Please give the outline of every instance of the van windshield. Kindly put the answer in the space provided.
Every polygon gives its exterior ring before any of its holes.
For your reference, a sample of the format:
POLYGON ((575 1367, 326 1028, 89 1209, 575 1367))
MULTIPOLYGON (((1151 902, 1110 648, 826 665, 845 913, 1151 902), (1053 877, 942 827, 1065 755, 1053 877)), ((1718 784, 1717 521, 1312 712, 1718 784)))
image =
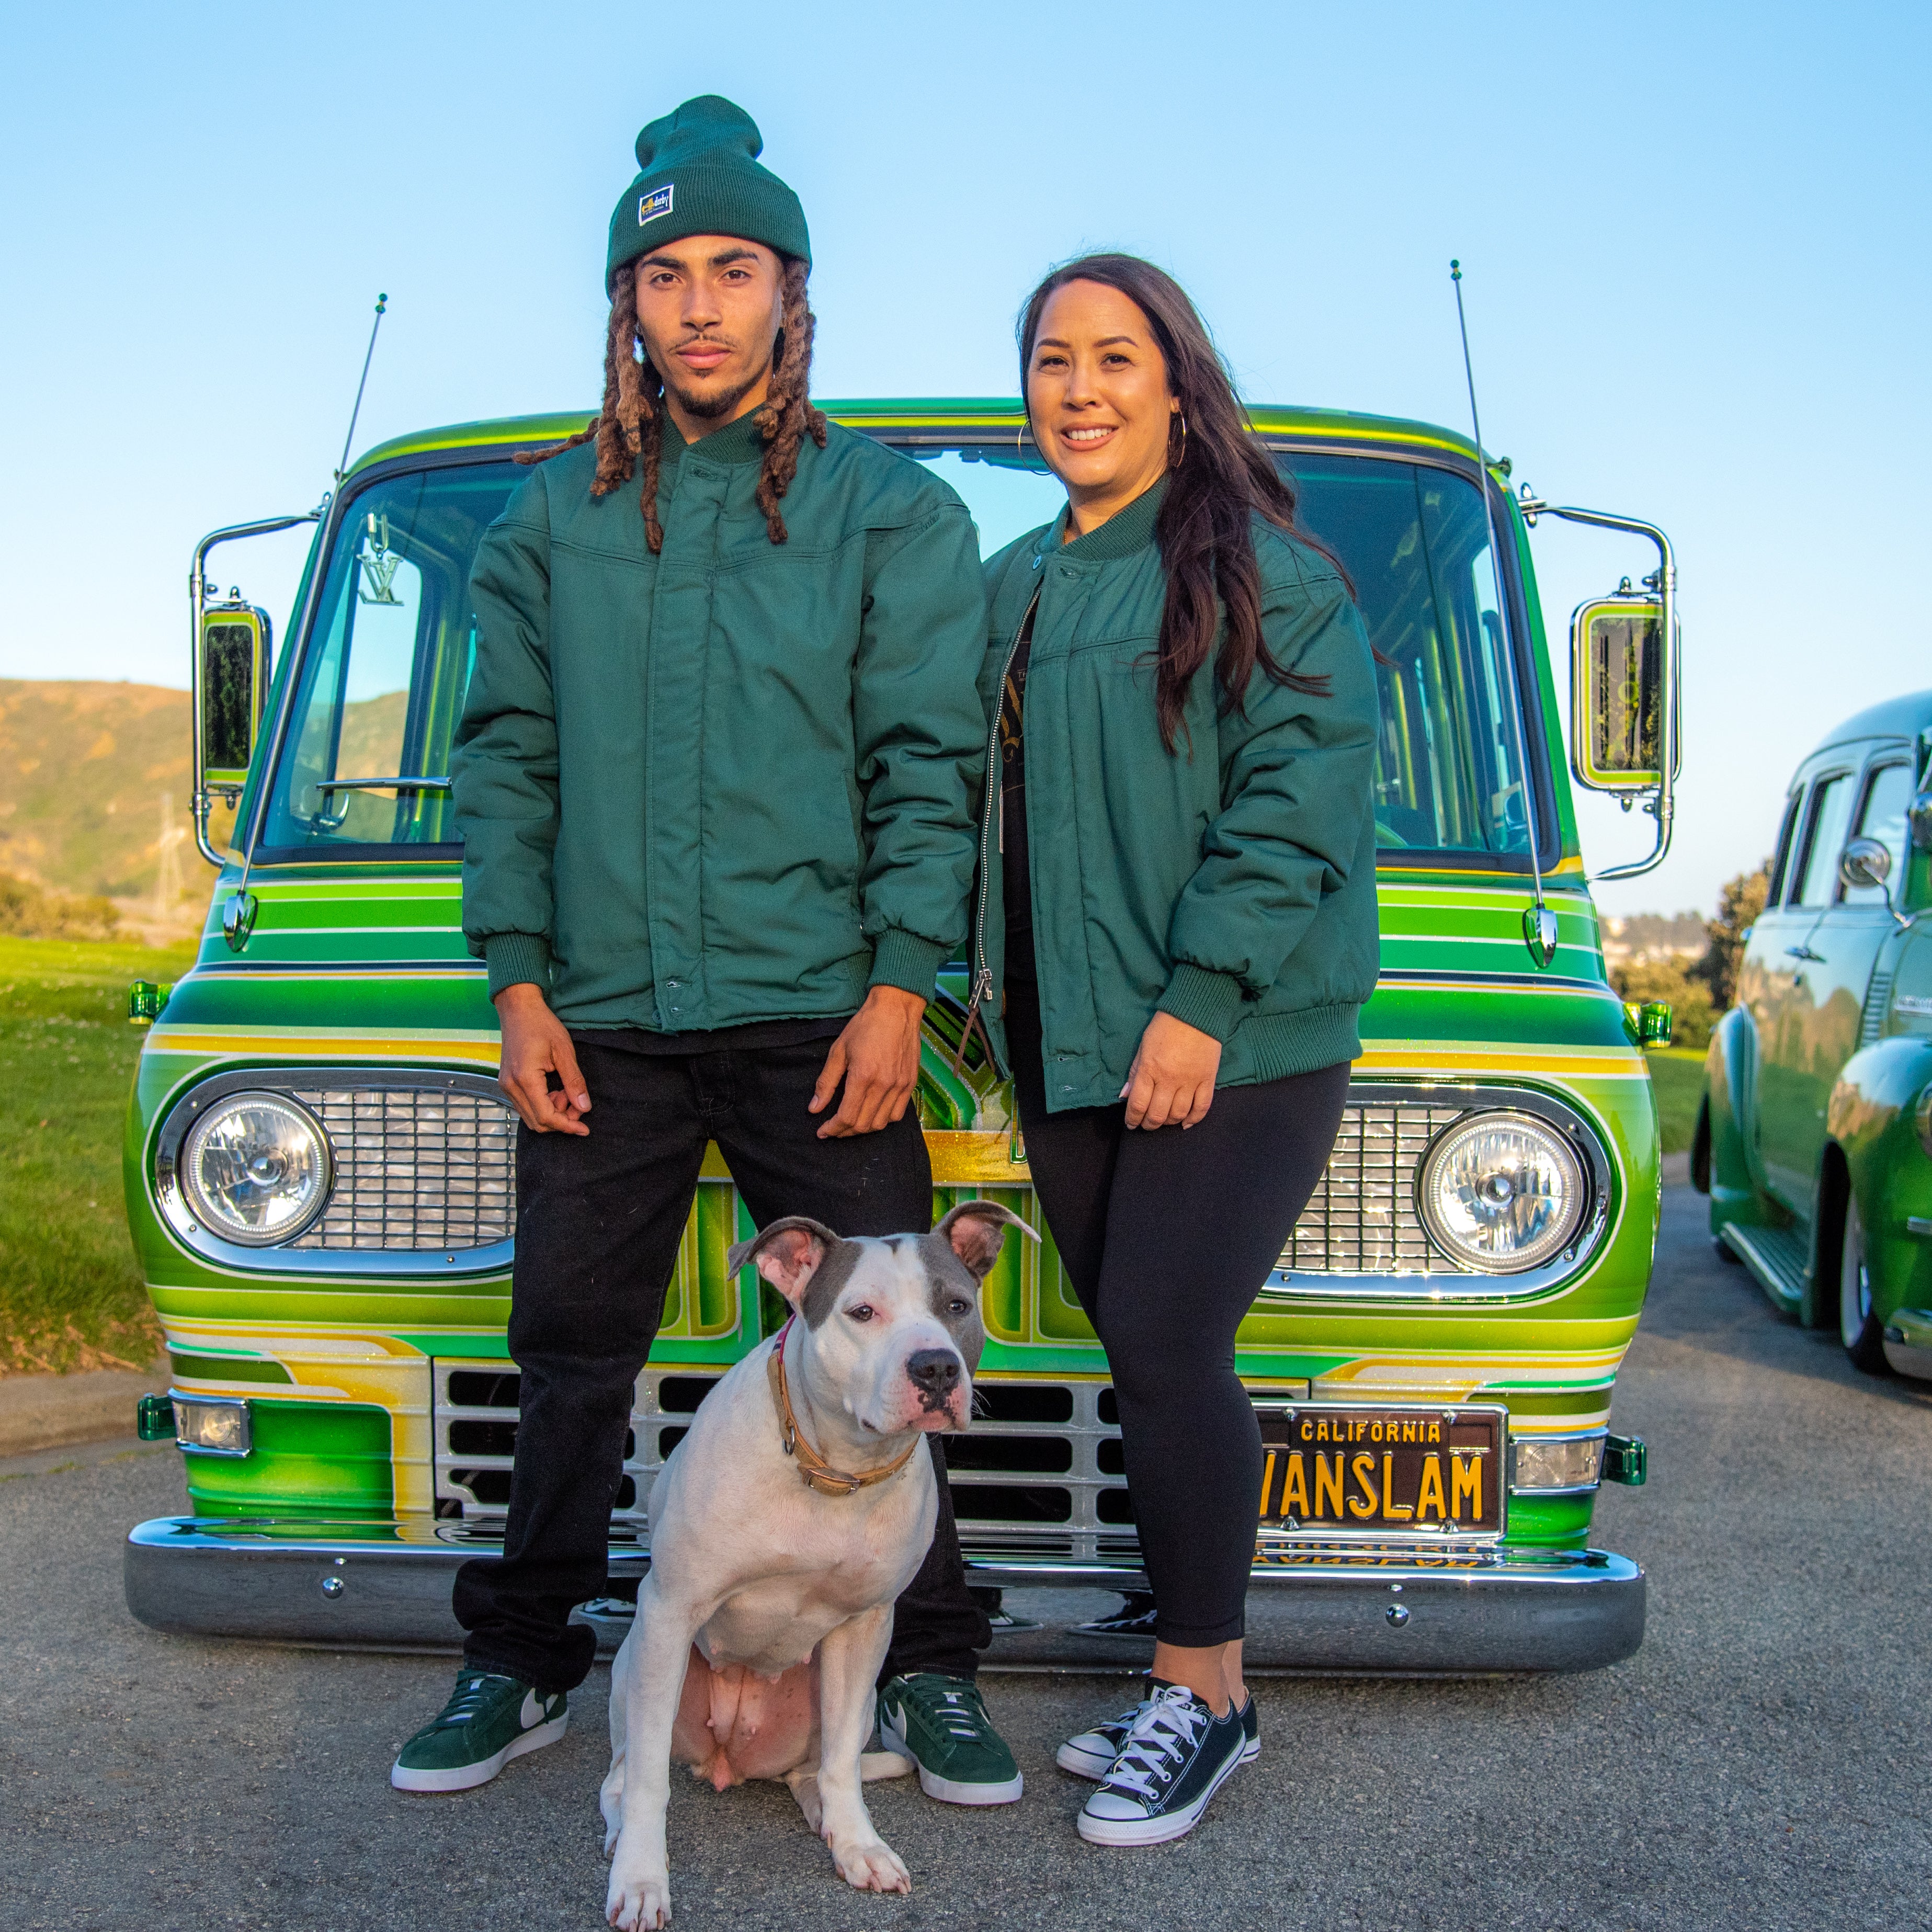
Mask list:
MULTIPOLYGON (((1528 839, 1511 671, 1484 508, 1472 480, 1435 466, 1382 458, 1284 453, 1278 458, 1297 486, 1300 520, 1345 563, 1377 657, 1381 711, 1374 786, 1378 843, 1384 850, 1526 855, 1528 839)), ((1064 494, 1030 449, 1019 453, 1010 441, 911 452, 959 492, 974 514, 986 556, 1059 514, 1064 494)))
MULTIPOLYGON (((381 477, 355 496, 338 529, 320 586, 257 854, 265 861, 326 856, 375 857, 395 848, 458 848, 448 780, 449 750, 474 659, 476 626, 468 590, 469 570, 482 534, 527 472, 505 460, 454 464, 381 477)), ((1373 788, 1378 844, 1386 853, 1523 855, 1527 837, 1513 680, 1483 505, 1472 480, 1431 465, 1376 458, 1298 454, 1281 458, 1300 492, 1301 519, 1346 565, 1377 656, 1381 710, 1373 788)), ((984 556, 1058 514, 1064 494, 1030 448, 1017 456, 1010 442, 963 442, 908 449, 958 492, 974 516, 984 556)))
POLYGON ((501 462, 436 468, 382 478, 355 496, 337 530, 292 698, 287 734, 263 825, 260 856, 271 860, 312 856, 363 856, 370 848, 458 846, 448 780, 449 750, 474 659, 476 622, 469 596, 469 572, 482 535, 527 472, 501 462))

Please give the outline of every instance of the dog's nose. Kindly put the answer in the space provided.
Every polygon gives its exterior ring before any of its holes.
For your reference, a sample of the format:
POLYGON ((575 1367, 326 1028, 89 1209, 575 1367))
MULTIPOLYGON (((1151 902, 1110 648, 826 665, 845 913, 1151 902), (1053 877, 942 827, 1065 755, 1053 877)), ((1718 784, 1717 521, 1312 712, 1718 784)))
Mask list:
POLYGON ((962 1371, 959 1357, 949 1349, 928 1348, 914 1352, 908 1358, 906 1366, 909 1378, 928 1399, 944 1399, 957 1387, 962 1371))

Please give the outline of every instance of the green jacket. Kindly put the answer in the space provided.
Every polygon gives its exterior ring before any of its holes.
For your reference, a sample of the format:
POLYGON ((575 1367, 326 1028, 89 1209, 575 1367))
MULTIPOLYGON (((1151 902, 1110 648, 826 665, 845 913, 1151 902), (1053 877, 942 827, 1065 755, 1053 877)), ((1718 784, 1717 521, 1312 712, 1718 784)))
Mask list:
MULTIPOLYGON (((1038 596, 1024 697, 1025 796, 1048 1103, 1052 1112, 1116 1101, 1145 1028, 1155 1010, 1168 1012, 1223 1043, 1217 1085, 1250 1084, 1333 1065, 1358 1056, 1358 1012, 1378 976, 1378 933, 1370 788, 1378 712, 1372 653, 1344 584, 1325 559, 1258 516, 1254 520, 1265 643, 1282 668, 1329 677, 1328 696, 1302 694, 1256 671, 1241 710, 1217 716, 1217 682, 1205 669, 1194 679, 1175 754, 1164 748, 1157 724, 1153 670, 1167 583, 1153 532, 1162 488, 1158 485, 1094 532, 1062 547, 1065 518, 1016 541, 985 566, 991 607, 980 688, 994 734, 986 763, 997 799, 998 701, 1005 670, 1029 604, 1038 596)), ((996 1054, 1010 1065, 1001 1022, 1005 915, 993 812, 983 812, 974 969, 996 1054)))
POLYGON ((638 482, 595 499, 593 444, 538 466, 483 537, 470 578, 478 645, 452 766, 456 814, 465 841, 464 926, 471 952, 488 961, 490 989, 533 980, 568 1024, 685 1033, 763 1020, 850 1014, 876 982, 931 994, 938 968, 964 938, 975 850, 974 805, 984 728, 974 683, 985 615, 974 529, 959 498, 916 462, 835 424, 824 451, 806 439, 783 508, 790 540, 773 545, 754 500, 762 446, 748 416, 687 447, 668 424, 658 501, 664 544, 656 558, 646 545, 638 482))

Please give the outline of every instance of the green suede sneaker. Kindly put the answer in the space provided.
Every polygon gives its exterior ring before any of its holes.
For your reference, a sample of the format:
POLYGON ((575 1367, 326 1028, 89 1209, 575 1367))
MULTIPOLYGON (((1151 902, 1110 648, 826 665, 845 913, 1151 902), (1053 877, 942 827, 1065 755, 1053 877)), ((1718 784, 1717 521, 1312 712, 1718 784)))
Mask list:
POLYGON ((890 1681, 879 1697, 879 1729, 884 1745, 914 1760, 923 1791, 936 1799, 963 1806, 987 1806, 1016 1802, 1022 1794, 1024 1783, 1011 1753, 989 1721, 976 1684, 969 1680, 933 1672, 898 1676, 890 1681))
POLYGON ((567 1700, 562 1694, 542 1694, 514 1677, 466 1671, 459 1673, 454 1690, 438 1718, 408 1741, 392 1767, 390 1782, 396 1789, 422 1792, 446 1792, 467 1790, 488 1782, 510 1760, 562 1738, 567 1727, 567 1700))

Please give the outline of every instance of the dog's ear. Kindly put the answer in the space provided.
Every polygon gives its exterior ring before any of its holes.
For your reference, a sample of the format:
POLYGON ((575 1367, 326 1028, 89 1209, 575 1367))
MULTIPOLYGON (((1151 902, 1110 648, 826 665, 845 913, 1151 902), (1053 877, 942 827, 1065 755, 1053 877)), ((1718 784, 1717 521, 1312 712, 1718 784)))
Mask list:
POLYGON ((752 1240, 734 1245, 727 1256, 727 1274, 734 1275, 748 1262, 796 1308, 828 1251, 839 1244, 842 1238, 825 1225, 806 1216, 787 1216, 771 1222, 752 1240))
POLYGON ((1030 1226, 1003 1205, 988 1199, 965 1202, 948 1213, 935 1227, 934 1234, 945 1240, 976 1280, 983 1280, 1000 1256, 1007 1226, 1018 1228, 1037 1242, 1039 1236, 1030 1226))

